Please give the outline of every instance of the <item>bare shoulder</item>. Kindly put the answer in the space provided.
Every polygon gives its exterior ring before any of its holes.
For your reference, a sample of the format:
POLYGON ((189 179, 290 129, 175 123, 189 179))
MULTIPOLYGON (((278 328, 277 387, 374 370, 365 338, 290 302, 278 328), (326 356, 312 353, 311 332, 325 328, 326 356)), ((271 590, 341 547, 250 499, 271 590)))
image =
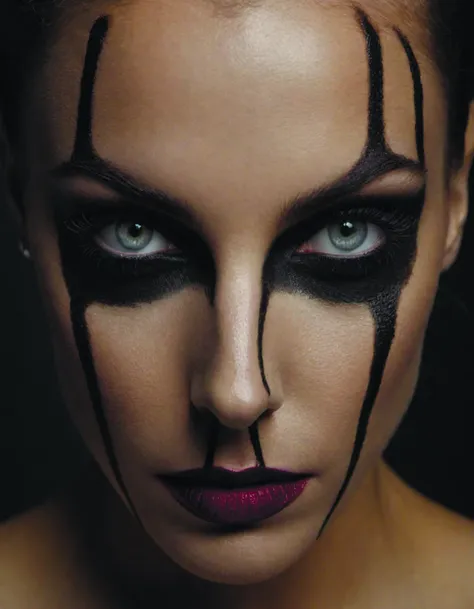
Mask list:
POLYGON ((74 533, 74 527, 69 514, 64 508, 60 498, 55 498, 0 525, 0 609, 47 609, 85 607, 92 609, 104 606, 90 581, 84 575, 83 565, 84 561, 83 550, 74 533))
POLYGON ((54 518, 54 507, 50 502, 30 510, 15 517, 0 525, 0 606, 15 609, 31 608, 37 606, 41 601, 42 582, 48 581, 51 568, 52 549, 50 540, 54 518))
POLYGON ((428 595, 427 607, 435 608, 440 607, 458 609, 474 609, 474 522, 430 500, 411 488, 394 475, 394 487, 396 491, 396 500, 403 508, 398 511, 403 514, 400 530, 405 530, 412 557, 412 580, 420 583, 428 595))
POLYGON ((423 527, 422 546, 418 549, 424 558, 426 576, 431 582, 431 589, 435 595, 432 606, 451 606, 455 609, 472 609, 474 605, 474 526, 473 522, 438 505, 426 500, 427 504, 424 514, 425 520, 423 527))

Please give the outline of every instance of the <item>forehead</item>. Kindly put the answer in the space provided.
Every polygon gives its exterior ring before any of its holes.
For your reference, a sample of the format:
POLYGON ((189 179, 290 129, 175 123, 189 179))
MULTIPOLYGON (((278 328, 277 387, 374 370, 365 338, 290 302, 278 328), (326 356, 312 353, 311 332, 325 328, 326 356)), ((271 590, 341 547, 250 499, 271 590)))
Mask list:
MULTIPOLYGON (((227 175, 229 185, 238 188, 243 175, 247 182, 276 180, 275 167, 287 167, 292 176, 285 175, 285 189, 301 188, 316 171, 321 183, 348 169, 361 154, 367 135, 367 112, 369 92, 367 45, 352 3, 306 0, 257 2, 230 16, 213 10, 214 3, 179 0, 137 0, 107 11, 111 16, 111 26, 99 65, 94 95, 94 144, 101 155, 133 170, 145 182, 154 176, 175 188, 176 167, 193 182, 210 185, 217 175, 227 175)), ((58 162, 70 155, 73 143, 81 77, 88 33, 94 17, 86 12, 75 17, 62 32, 45 71, 46 97, 55 121, 55 153, 58 162)), ((407 58, 393 27, 400 27, 401 11, 385 12, 383 20, 375 10, 373 19, 380 32, 384 55, 387 140, 395 152, 416 158, 413 84, 407 58)), ((433 80, 429 62, 424 60, 422 40, 412 31, 406 33, 420 57, 425 84, 433 80)))

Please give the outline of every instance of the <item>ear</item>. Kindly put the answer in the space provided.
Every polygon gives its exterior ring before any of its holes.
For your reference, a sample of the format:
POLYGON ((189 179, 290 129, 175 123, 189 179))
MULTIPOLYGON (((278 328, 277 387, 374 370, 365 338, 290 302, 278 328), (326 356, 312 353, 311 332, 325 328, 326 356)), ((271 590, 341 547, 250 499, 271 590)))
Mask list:
POLYGON ((471 103, 469 115, 469 119, 465 139, 465 156, 462 165, 453 170, 449 179, 448 190, 448 228, 445 252, 443 263, 443 270, 447 270, 453 265, 457 258, 461 248, 465 224, 467 219, 469 207, 469 180, 474 159, 474 103, 471 103))

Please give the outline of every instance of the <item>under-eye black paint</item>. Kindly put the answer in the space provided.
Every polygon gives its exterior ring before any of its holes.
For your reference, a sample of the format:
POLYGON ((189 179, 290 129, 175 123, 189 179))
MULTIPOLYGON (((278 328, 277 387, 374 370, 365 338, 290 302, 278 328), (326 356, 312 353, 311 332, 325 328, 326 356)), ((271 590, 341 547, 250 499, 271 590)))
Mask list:
POLYGON ((397 316, 401 290, 401 286, 394 286, 392 290, 381 294, 379 300, 372 300, 369 305, 375 324, 375 333, 374 356, 371 367, 368 387, 359 418, 353 449, 348 468, 343 483, 333 504, 319 532, 321 535, 341 500, 351 480, 359 459, 364 443, 373 408, 380 389, 386 364, 395 335, 397 316))
MULTIPOLYGON (((375 253, 357 260, 338 259, 316 254, 298 254, 295 250, 329 222, 356 213, 367 214, 362 196, 354 213, 355 193, 376 177, 396 169, 411 169, 425 171, 423 93, 420 69, 408 40, 396 30, 409 62, 414 84, 418 161, 394 153, 387 144, 384 114, 384 76, 382 47, 379 35, 367 16, 358 10, 358 19, 366 40, 369 70, 369 89, 367 142, 361 157, 345 177, 320 194, 303 210, 305 217, 292 225, 274 243, 265 263, 262 275, 262 293, 258 326, 258 355, 262 382, 269 396, 271 392, 264 370, 263 339, 267 309, 272 291, 289 292, 338 304, 358 304, 367 306, 373 316, 375 329, 374 354, 366 395, 362 406, 349 465, 338 495, 320 530, 321 534, 344 494, 359 460, 372 410, 379 391, 395 332, 400 295, 410 276, 416 255, 418 226, 424 203, 424 188, 412 195, 378 197, 376 207, 369 202, 371 218, 387 230, 387 244, 375 253)), ((138 519, 123 479, 103 406, 86 323, 86 309, 92 303, 132 307, 166 297, 192 285, 203 287, 213 306, 216 286, 216 271, 209 247, 193 228, 184 208, 161 193, 146 191, 109 162, 100 158, 94 149, 92 132, 94 91, 99 62, 108 31, 109 19, 103 16, 93 25, 88 42, 81 87, 75 144, 71 159, 61 170, 68 172, 70 165, 111 185, 125 201, 148 198, 153 205, 149 214, 129 206, 124 212, 124 219, 132 219, 156 229, 177 248, 176 252, 133 259, 119 258, 106 253, 91 239, 98 226, 87 217, 88 209, 69 222, 62 217, 61 205, 57 206, 58 237, 65 279, 70 294, 72 323, 96 416, 110 464, 121 489, 138 519)), ((216 417, 210 426, 205 468, 213 467, 219 432, 219 422, 216 417)), ((258 465, 264 467, 265 463, 256 421, 248 430, 258 465)), ((123 220, 116 209, 109 212, 109 223, 123 220)))
POLYGON ((270 296, 270 287, 268 283, 266 275, 267 275, 265 268, 264 268, 262 284, 262 292, 258 324, 258 355, 260 371, 263 384, 268 395, 270 395, 271 391, 265 374, 263 350, 263 339, 266 317, 270 296))
POLYGON ((86 307, 85 303, 79 297, 72 295, 70 308, 73 331, 76 343, 87 382, 90 396, 110 466, 115 476, 120 488, 124 494, 135 516, 138 519, 137 513, 124 482, 114 447, 113 440, 110 432, 108 422, 102 404, 102 399, 90 344, 90 339, 87 324, 85 317, 86 307))
MULTIPOLYGON (((270 297, 271 289, 268 279, 268 274, 265 263, 262 279, 262 292, 259 315, 258 326, 258 358, 262 382, 267 393, 270 397, 271 390, 266 377, 264 365, 263 346, 263 338, 267 311, 270 297)), ((257 462, 258 467, 265 467, 265 462, 259 436, 258 425, 258 421, 255 421, 252 425, 249 430, 250 439, 253 447, 257 462)))

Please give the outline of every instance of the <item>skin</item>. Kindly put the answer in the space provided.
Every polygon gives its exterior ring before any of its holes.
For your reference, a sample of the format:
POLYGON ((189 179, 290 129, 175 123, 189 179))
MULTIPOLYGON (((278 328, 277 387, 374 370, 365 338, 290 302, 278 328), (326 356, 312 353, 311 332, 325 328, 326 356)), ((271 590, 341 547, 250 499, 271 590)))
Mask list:
MULTIPOLYGON (((467 208, 467 180, 471 146, 462 167, 448 175, 444 162, 446 109, 440 78, 429 56, 417 15, 407 22, 405 5, 391 2, 381 14, 369 1, 358 4, 381 39, 384 69, 384 147, 417 165, 376 176, 357 190, 371 201, 390 196, 407 198, 424 188, 411 250, 398 279, 385 280, 384 289, 365 288, 364 297, 336 297, 319 287, 304 291, 285 270, 262 284, 274 246, 294 230, 287 203, 304 193, 324 188, 351 171, 367 150, 369 79, 366 40, 359 15, 348 2, 270 1, 230 14, 204 2, 138 0, 119 6, 92 5, 64 21, 46 61, 37 72, 24 117, 25 227, 49 313, 60 381, 74 420, 108 483, 95 472, 70 492, 2 534, 13 541, 23 526, 40 555, 45 547, 57 558, 42 576, 48 581, 69 581, 64 572, 75 572, 87 607, 117 606, 117 596, 128 598, 109 583, 122 579, 132 592, 163 603, 164 588, 180 607, 184 584, 203 600, 201 606, 271 607, 349 607, 405 606, 449 606, 450 597, 440 591, 464 589, 464 566, 471 560, 470 525, 419 497, 382 465, 381 455, 408 406, 416 384, 425 331, 441 272, 456 258, 467 208), (116 205, 120 194, 101 178, 56 170, 70 160, 83 161, 92 151, 81 143, 81 81, 89 32, 102 14, 110 15, 109 31, 97 67, 90 139, 94 152, 151 191, 163 191, 186 204, 195 234, 213 262, 205 273, 169 292, 132 302, 109 295, 86 297, 85 282, 75 288, 75 268, 67 252, 73 234, 61 228, 72 197, 116 205), (263 462, 270 467, 316 474, 299 500, 278 515, 250 529, 231 532, 214 527, 185 512, 152 476, 212 465, 240 470, 263 462), (430 560, 425 550, 441 535, 444 556, 459 556, 458 564, 430 560), (416 85, 407 42, 419 66, 425 103, 414 104, 416 85), (456 585, 445 584, 446 573, 460 578, 456 585), (109 562, 110 574, 97 568, 109 562)), ((9 573, 26 572, 20 543, 9 573)), ((15 589, 11 606, 23 606, 15 589)))

